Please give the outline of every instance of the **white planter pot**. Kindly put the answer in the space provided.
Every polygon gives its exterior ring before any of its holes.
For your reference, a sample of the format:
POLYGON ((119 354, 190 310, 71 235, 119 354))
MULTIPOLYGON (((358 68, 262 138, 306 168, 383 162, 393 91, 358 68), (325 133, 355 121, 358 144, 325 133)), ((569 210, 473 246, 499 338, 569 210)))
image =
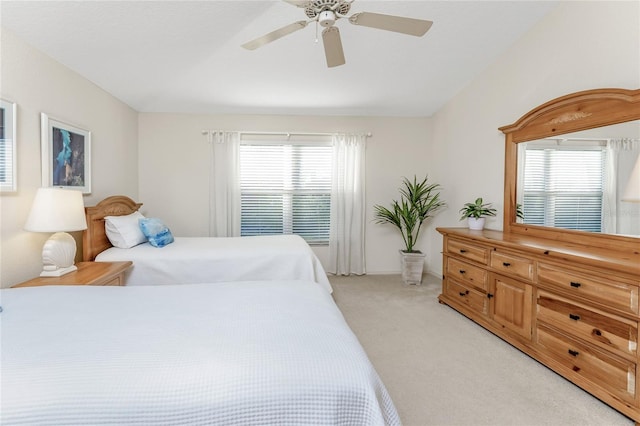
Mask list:
POLYGON ((468 220, 468 228, 472 230, 482 230, 484 227, 485 222, 485 218, 484 217, 478 218, 469 217, 468 220))
POLYGON ((421 285, 424 266, 424 262, 426 255, 420 252, 414 253, 408 253, 401 250, 400 251, 402 258, 402 279, 405 284, 414 285, 421 285))

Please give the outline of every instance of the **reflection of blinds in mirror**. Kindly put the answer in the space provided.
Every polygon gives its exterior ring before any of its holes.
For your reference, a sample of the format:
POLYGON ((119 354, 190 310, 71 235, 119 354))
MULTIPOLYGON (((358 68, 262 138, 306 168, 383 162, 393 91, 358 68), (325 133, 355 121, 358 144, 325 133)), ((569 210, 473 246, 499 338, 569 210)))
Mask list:
POLYGON ((595 232, 602 232, 602 206, 604 182, 605 152, 600 148, 589 147, 582 149, 562 149, 557 147, 550 149, 527 147, 525 158, 524 177, 524 197, 523 201, 524 223, 595 232))

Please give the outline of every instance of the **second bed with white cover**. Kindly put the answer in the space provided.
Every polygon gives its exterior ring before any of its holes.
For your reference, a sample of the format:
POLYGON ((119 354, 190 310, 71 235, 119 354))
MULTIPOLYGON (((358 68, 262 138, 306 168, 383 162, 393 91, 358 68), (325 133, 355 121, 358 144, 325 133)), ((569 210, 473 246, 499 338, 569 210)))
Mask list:
POLYGON ((126 285, 186 284, 256 280, 287 280, 294 279, 315 281, 331 292, 331 287, 323 267, 310 246, 300 237, 295 235, 213 238, 205 237, 176 237, 174 242, 162 248, 156 248, 147 243, 124 249, 112 247, 97 255, 96 261, 133 261, 133 265, 126 277, 126 285))

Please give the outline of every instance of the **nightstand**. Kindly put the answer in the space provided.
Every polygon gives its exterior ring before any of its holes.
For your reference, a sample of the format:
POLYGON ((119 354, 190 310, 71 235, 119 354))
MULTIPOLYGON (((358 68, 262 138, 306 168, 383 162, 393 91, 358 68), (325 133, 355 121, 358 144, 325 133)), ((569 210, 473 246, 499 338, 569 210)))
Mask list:
POLYGON ((85 285, 108 286, 123 286, 125 273, 132 265, 132 261, 124 261, 122 262, 80 262, 76 264, 78 270, 64 275, 60 277, 38 277, 22 283, 12 286, 12 288, 21 287, 41 286, 52 285, 85 285))

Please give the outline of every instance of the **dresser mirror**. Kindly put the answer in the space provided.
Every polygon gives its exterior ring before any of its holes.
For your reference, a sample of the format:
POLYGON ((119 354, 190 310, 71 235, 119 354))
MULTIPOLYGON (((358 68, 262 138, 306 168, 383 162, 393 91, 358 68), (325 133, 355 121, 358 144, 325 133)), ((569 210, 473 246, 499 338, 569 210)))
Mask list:
POLYGON ((608 89, 597 89, 572 94, 547 102, 526 114, 514 124, 499 128, 506 134, 505 168, 504 231, 604 247, 640 251, 640 203, 623 201, 621 197, 640 153, 640 90, 608 89))
POLYGON ((521 207, 522 217, 515 216, 517 223, 586 231, 598 233, 640 236, 640 203, 622 201, 622 195, 640 153, 640 120, 628 122, 519 143, 517 149, 517 162, 516 202, 521 207))

